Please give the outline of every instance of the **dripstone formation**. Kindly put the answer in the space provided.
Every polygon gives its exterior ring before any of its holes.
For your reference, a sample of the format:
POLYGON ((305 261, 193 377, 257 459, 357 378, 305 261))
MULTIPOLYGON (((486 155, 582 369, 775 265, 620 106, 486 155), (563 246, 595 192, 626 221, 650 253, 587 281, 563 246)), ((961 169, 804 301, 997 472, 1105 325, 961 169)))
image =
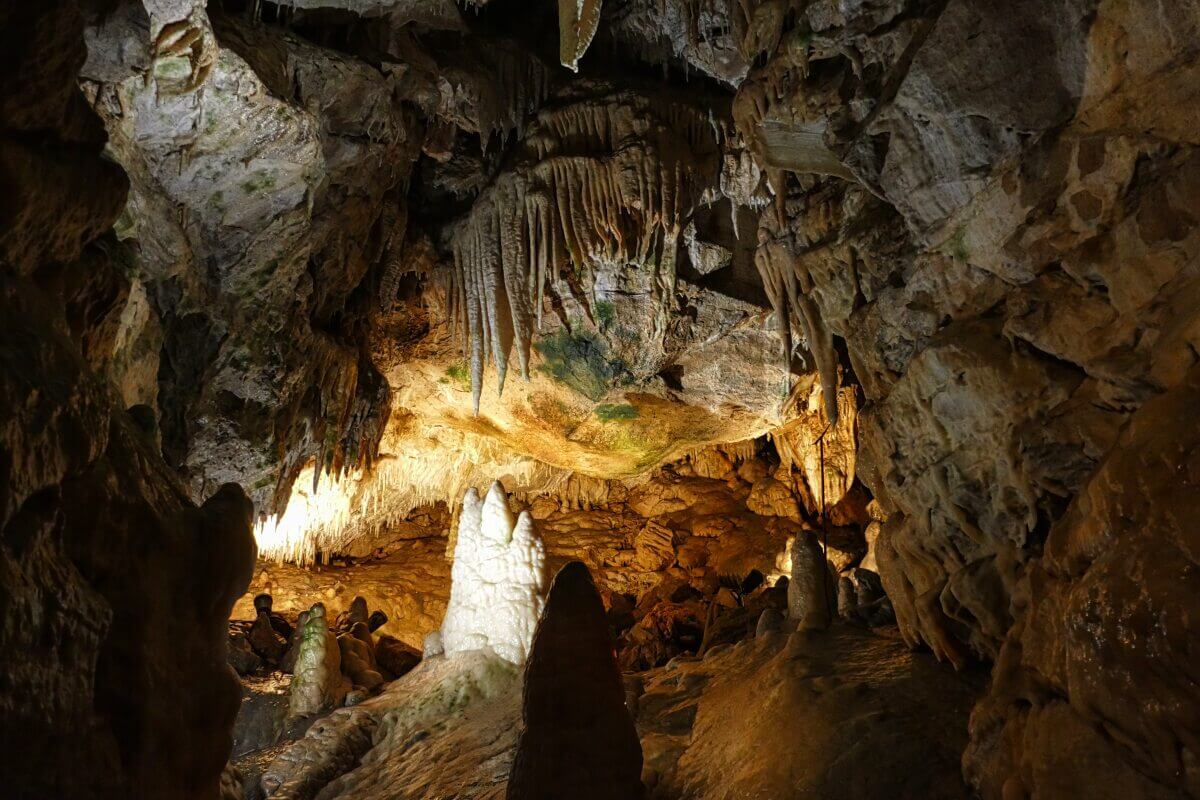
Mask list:
POLYGON ((644 796, 640 777, 643 757, 633 721, 625 705, 625 694, 607 627, 604 607, 585 564, 573 562, 560 569, 551 587, 526 668, 523 707, 523 727, 508 785, 506 798, 531 800, 574 797, 598 800, 637 800, 644 796))

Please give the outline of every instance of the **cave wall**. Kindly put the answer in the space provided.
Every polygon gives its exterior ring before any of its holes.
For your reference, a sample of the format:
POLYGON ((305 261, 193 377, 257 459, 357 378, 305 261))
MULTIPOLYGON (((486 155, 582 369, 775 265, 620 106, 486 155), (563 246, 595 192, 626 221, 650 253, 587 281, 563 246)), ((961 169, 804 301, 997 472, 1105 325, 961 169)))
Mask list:
POLYGON ((431 79, 419 70, 383 70, 285 33, 200 9, 150 13, 139 2, 122 2, 88 29, 84 85, 109 134, 109 153, 130 174, 130 199, 116 229, 131 251, 130 278, 148 305, 128 336, 146 352, 142 392, 158 415, 164 457, 189 480, 194 497, 202 500, 227 480, 243 484, 263 514, 275 510, 301 468, 310 461, 329 471, 371 462, 389 412, 389 389, 364 347, 369 313, 377 307, 385 255, 393 238, 403 240, 407 214, 402 191, 423 138, 423 124, 414 113, 431 79), (190 38, 203 45, 200 51, 180 46, 190 38))
MULTIPOLYGON (((182 618, 207 631, 236 589, 249 558, 212 559, 211 576, 178 572, 184 556, 208 564, 217 545, 244 555, 246 503, 225 481, 238 481, 265 513, 280 510, 295 476, 369 465, 383 436, 396 468, 372 501, 398 497, 404 513, 474 465, 550 484, 571 469, 608 477, 643 472, 697 444, 743 438, 854 402, 858 448, 838 454, 843 489, 856 471, 885 516, 874 555, 906 641, 958 666, 995 661, 996 682, 976 714, 965 773, 984 796, 1069 794, 1072 784, 1151 793, 1196 791, 1190 664, 1178 658, 1196 639, 1183 593, 1196 563, 1177 515, 1193 501, 1185 423, 1200 339, 1197 129, 1200 3, 1146 5, 1113 0, 925 0, 609 3, 580 70, 602 76, 564 85, 525 38, 415 40, 398 27, 419 12, 407 2, 388 23, 373 15, 357 25, 258 25, 252 14, 219 15, 190 0, 104 3, 104 15, 85 20, 63 5, 6 12, 1 167, 12 190, 0 206, 4 291, 4 565, 13 709, 58 752, 76 729, 92 731, 79 777, 33 769, 45 780, 203 793, 219 750, 219 713, 203 720, 186 762, 157 757, 161 708, 192 703, 187 692, 153 709, 116 684, 121 674, 155 695, 159 667, 192 676, 177 685, 218 687, 224 676, 208 633, 168 654, 161 630, 182 618), (646 86, 645 64, 663 67, 677 106, 646 86), (499 396, 510 352, 532 382, 499 396), (611 84, 629 54, 640 60, 634 88, 611 84), (553 253, 521 250, 523 229, 553 253), (683 416, 692 440, 665 422, 683 416), (746 289, 751 265, 763 286, 746 289)), ((475 28, 446 6, 432 29, 520 33, 484 13, 475 28)), ((592 23, 575 18, 569 64, 579 60, 592 23)), ((797 500, 761 477, 760 507, 797 500)), ((312 556, 312 542, 280 551, 312 556)))
MULTIPOLYGON (((887 515, 877 549, 878 566, 906 640, 958 665, 999 658, 993 695, 977 709, 966 774, 984 796, 1140 796, 1192 791, 1188 726, 1154 727, 1175 708, 1195 709, 1190 666, 1165 655, 1194 648, 1195 628, 1177 582, 1157 578, 1141 548, 1177 551, 1179 535, 1169 509, 1179 500, 1161 495, 1149 474, 1130 463, 1157 417, 1186 386, 1197 358, 1200 251, 1194 207, 1196 134, 1181 122, 1196 109, 1198 5, 1186 2, 1156 9, 1116 2, 991 3, 953 0, 948 3, 807 4, 793 28, 755 39, 768 63, 751 72, 734 103, 735 118, 763 158, 806 173, 832 154, 856 177, 852 184, 792 182, 778 215, 763 215, 760 256, 764 278, 781 286, 775 304, 801 338, 844 340, 846 366, 866 397, 861 417, 859 472, 887 515), (1115 695, 1143 638, 1165 658, 1143 674, 1146 720, 1135 724, 1127 707, 1098 699, 1097 683, 1115 695), (1074 550, 1080 531, 1107 530, 1132 582, 1091 549, 1074 550), (1155 510, 1133 534, 1109 504, 1152 496, 1155 510), (823 153, 780 138, 779 131, 815 128, 823 153)), ((1184 436, 1154 464, 1183 476, 1190 458, 1184 436)), ((1188 575, 1195 560, 1182 552, 1163 561, 1188 575)), ((1174 490, 1188 497, 1188 479, 1176 477, 1174 490)))
POLYGON ((0 181, 7 187, 0 218, 0 781, 13 798, 73 797, 213 798, 231 745, 229 730, 238 705, 237 680, 225 662, 226 618, 249 579, 254 557, 250 502, 239 486, 223 486, 200 508, 164 463, 156 445, 152 416, 126 412, 111 367, 131 294, 122 246, 108 231, 122 209, 128 182, 119 167, 101 157, 105 132, 75 83, 84 60, 83 13, 74 2, 9 5, 0 14, 5 64, 0 81, 0 181))

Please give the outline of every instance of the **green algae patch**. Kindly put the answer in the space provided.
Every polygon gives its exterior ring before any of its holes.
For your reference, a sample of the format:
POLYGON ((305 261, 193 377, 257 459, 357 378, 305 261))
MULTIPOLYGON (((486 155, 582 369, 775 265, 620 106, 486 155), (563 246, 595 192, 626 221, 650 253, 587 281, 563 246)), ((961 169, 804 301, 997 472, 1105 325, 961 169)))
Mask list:
POLYGON ((537 341, 535 348, 545 361, 537 369, 591 400, 598 401, 614 386, 627 384, 631 379, 626 363, 621 359, 612 357, 607 345, 597 334, 590 332, 572 334, 566 330, 560 330, 537 341))
POLYGON ((636 407, 628 404, 601 404, 595 408, 596 417, 605 422, 614 422, 635 420, 638 416, 638 411, 636 407))

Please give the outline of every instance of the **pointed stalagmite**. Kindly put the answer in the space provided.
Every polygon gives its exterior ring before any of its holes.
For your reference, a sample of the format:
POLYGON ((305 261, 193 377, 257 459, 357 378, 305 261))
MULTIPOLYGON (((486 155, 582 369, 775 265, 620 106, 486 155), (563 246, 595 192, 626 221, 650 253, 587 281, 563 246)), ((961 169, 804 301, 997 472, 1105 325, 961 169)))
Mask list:
POLYGON ((523 719, 524 726, 507 788, 507 800, 550 800, 555 797, 576 800, 636 800, 644 795, 641 782, 642 754, 637 732, 625 703, 625 692, 609 632, 604 606, 586 566, 578 561, 567 564, 555 577, 534 641, 525 675, 523 719))

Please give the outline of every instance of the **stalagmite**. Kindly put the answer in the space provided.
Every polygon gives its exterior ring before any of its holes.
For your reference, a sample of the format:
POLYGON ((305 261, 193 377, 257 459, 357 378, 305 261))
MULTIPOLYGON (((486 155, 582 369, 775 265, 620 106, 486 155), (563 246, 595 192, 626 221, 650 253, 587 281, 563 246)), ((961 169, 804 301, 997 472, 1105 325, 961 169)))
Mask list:
POLYGON ((542 609, 545 586, 545 548, 527 511, 514 520, 501 484, 496 481, 481 502, 475 489, 468 490, 461 509, 451 577, 451 593, 441 632, 442 649, 446 655, 488 648, 511 663, 519 665, 525 662, 536 625, 542 609))
POLYGON ((641 781, 642 753, 637 731, 625 705, 625 691, 615 658, 603 603, 586 566, 578 561, 566 565, 556 576, 547 601, 545 614, 538 626, 526 672, 523 709, 524 726, 507 788, 508 800, 545 800, 568 797, 580 800, 637 800, 644 795, 641 781))
POLYGON ((301 718, 337 707, 350 687, 341 673, 341 653, 337 640, 328 627, 325 606, 317 602, 310 610, 296 632, 299 645, 290 691, 289 714, 290 718, 301 718))
POLYGON ((817 630, 826 628, 830 625, 833 610, 836 606, 837 593, 835 576, 831 574, 824 552, 814 536, 803 532, 796 537, 791 548, 792 571, 788 585, 788 600, 789 618, 797 625, 799 630, 817 630))

